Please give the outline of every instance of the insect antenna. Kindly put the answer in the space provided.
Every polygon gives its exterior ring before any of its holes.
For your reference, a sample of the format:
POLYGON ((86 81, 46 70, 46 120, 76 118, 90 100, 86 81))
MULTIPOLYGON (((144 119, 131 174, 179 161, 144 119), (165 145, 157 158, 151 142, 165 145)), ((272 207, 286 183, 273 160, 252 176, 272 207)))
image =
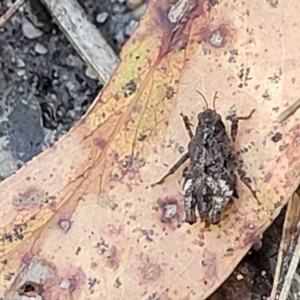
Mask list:
POLYGON ((205 97, 200 91, 196 90, 197 93, 201 96, 204 101, 206 108, 207 110, 208 108, 208 103, 205 97))
POLYGON ((218 91, 216 91, 214 96, 213 103, 213 108, 216 113, 216 99, 218 98, 217 94, 218 96, 218 91))

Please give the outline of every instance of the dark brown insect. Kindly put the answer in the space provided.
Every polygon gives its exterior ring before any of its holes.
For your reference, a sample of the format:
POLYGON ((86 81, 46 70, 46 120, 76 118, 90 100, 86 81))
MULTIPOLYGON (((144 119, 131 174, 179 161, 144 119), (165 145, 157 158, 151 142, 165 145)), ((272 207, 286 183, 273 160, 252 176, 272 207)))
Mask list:
POLYGON ((191 139, 188 146, 188 150, 169 171, 163 178, 152 186, 163 183, 168 176, 175 173, 178 168, 186 161, 190 158, 190 164, 185 170, 183 175, 184 179, 182 190, 186 216, 185 221, 192 225, 196 222, 195 210, 197 206, 201 220, 208 224, 216 224, 220 222, 221 217, 221 213, 226 207, 229 201, 233 198, 239 198, 237 191, 237 173, 257 200, 256 194, 251 188, 245 177, 245 173, 242 169, 242 162, 239 161, 234 151, 234 144, 237 134, 239 120, 246 120, 250 118, 255 110, 253 109, 249 115, 241 117, 233 115, 227 118, 231 121, 231 140, 229 137, 221 117, 216 111, 215 107, 215 103, 217 96, 217 91, 213 101, 213 109, 208 108, 208 104, 205 98, 201 93, 197 91, 203 98, 207 108, 202 112, 198 114, 198 123, 195 134, 193 135, 188 117, 181 114, 188 133, 191 139))

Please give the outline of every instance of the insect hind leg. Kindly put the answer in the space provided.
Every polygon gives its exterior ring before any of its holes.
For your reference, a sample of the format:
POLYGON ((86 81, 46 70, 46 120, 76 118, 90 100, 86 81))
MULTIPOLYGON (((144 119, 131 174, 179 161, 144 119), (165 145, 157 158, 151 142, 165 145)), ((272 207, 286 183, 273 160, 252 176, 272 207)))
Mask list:
POLYGON ((194 179, 190 177, 189 178, 185 177, 185 181, 184 182, 182 192, 183 190, 183 197, 185 213, 186 214, 184 222, 188 223, 192 225, 197 222, 196 221, 196 216, 195 212, 196 204, 196 199, 193 192, 194 190, 194 179))
POLYGON ((243 169, 241 165, 237 168, 237 172, 238 174, 240 179, 250 191, 252 195, 256 201, 258 205, 261 205, 261 203, 257 197, 256 192, 257 191, 253 190, 249 182, 249 180, 246 176, 246 172, 243 169))
POLYGON ((167 174, 162 177, 158 182, 151 184, 151 187, 162 184, 165 180, 165 179, 176 172, 185 162, 189 157, 189 153, 187 152, 171 167, 167 174))
MULTIPOLYGON (((246 120, 250 119, 255 111, 255 109, 253 109, 248 115, 244 116, 237 116, 233 115, 226 118, 231 121, 231 138, 233 142, 235 142, 238 131, 238 122, 241 120, 246 120)), ((251 186, 247 177, 246 178, 246 173, 243 169, 242 167, 243 163, 241 162, 238 163, 237 171, 238 175, 239 175, 240 179, 250 191, 252 195, 256 201, 259 205, 261 204, 257 197, 255 189, 254 191, 251 186)))

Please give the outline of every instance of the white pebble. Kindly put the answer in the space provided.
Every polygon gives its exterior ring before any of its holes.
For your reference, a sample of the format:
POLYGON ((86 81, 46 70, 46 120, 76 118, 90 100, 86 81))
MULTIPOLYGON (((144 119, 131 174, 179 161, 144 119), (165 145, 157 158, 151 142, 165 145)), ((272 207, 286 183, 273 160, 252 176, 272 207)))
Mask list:
POLYGON ((67 278, 62 278, 59 284, 60 288, 65 289, 69 289, 71 285, 71 283, 69 279, 67 278))
POLYGON ((244 278, 242 274, 237 274, 236 278, 239 282, 240 281, 244 278))
POLYGON ((249 229, 254 229, 255 227, 253 223, 250 223, 248 226, 249 229))
POLYGON ((26 70, 22 69, 17 71, 17 75, 21 77, 25 75, 25 71, 26 70))
POLYGON ((130 36, 131 36, 135 29, 138 27, 139 23, 139 22, 135 20, 132 20, 126 25, 125 30, 125 35, 130 36))
POLYGON ((101 24, 105 22, 107 19, 109 15, 107 12, 101 12, 103 13, 99 13, 96 18, 96 21, 101 24))
POLYGON ((25 66, 25 62, 21 59, 17 59, 17 60, 16 64, 18 68, 24 68, 25 66))
POLYGON ((98 78, 98 77, 96 73, 92 68, 88 67, 87 69, 86 67, 85 74, 86 76, 92 79, 97 80, 98 78))
POLYGON ((29 39, 35 39, 43 35, 43 32, 37 28, 30 22, 25 19, 24 20, 22 26, 22 30, 25 37, 29 39))
POLYGON ((37 43, 34 47, 34 51, 38 54, 43 55, 47 53, 48 51, 46 47, 39 43, 37 43))

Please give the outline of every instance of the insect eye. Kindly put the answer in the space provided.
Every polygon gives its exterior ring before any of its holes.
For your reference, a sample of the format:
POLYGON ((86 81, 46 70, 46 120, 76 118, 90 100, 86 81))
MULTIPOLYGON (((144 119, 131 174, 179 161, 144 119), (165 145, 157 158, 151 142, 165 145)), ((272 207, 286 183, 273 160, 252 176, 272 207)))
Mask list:
POLYGON ((200 121, 202 117, 203 113, 202 112, 198 114, 198 121, 200 121))

